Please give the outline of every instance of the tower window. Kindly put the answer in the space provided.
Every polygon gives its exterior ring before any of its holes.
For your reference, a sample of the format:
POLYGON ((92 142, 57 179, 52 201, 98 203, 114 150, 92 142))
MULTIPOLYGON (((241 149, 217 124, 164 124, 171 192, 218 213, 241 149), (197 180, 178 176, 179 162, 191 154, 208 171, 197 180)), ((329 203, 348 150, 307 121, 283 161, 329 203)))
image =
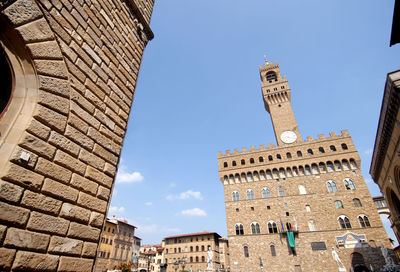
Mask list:
POLYGON ((327 187, 329 192, 334 192, 338 190, 335 182, 331 180, 332 181, 328 181, 327 183, 327 187))
POLYGON ((274 88, 274 91, 277 91, 277 88, 274 88))
POLYGON ((244 235, 243 226, 241 223, 237 223, 235 226, 236 235, 244 235))
POLYGON ((267 198, 271 197, 270 192, 271 191, 267 188, 263 188, 262 191, 262 196, 263 198, 267 198))
POLYGON ((353 201, 355 207, 362 207, 361 201, 357 198, 354 198, 353 201))
POLYGON ((240 200, 239 196, 239 192, 238 191, 234 191, 233 193, 232 191, 232 200, 235 201, 239 201, 240 200))
POLYGON ((245 165, 245 160, 243 158, 241 161, 241 165, 245 165))
POLYGON ((262 162, 264 162, 263 156, 262 158, 260 155, 259 160, 260 164, 262 162))
POLYGON ((285 86, 281 86, 281 89, 285 89, 285 86))
POLYGON ((270 154, 268 157, 269 162, 270 161, 274 160, 273 159, 273 158, 270 154))
POLYGON ((292 157, 291 153, 289 152, 287 152, 286 155, 288 159, 291 159, 292 157))
POLYGON ((276 223, 272 221, 268 222, 268 229, 269 233, 276 233, 278 232, 276 223))
POLYGON ((270 245, 271 256, 276 256, 276 252, 275 247, 274 245, 270 245))
POLYGON ((358 215, 358 218, 360 225, 362 228, 371 227, 368 217, 364 215, 360 215, 359 217, 358 215))
POLYGON ((267 82, 268 80, 271 84, 272 81, 277 81, 277 77, 275 72, 271 71, 269 72, 267 72, 266 76, 267 82))
POLYGON ((323 147, 319 147, 319 153, 321 154, 325 153, 325 151, 323 147))
POLYGON ((247 192, 247 199, 250 200, 254 199, 254 191, 252 189, 248 189, 247 192))
POLYGON ((348 148, 346 144, 344 143, 342 144, 341 145, 341 146, 343 150, 347 150, 348 148))
POLYGON ((338 218, 338 220, 339 224, 342 230, 343 229, 350 229, 352 228, 349 220, 347 216, 343 216, 343 215, 338 218))
POLYGON ((277 154, 277 160, 281 160, 281 155, 279 154, 277 154))
POLYGON ((346 190, 354 190, 356 189, 353 181, 349 178, 345 178, 344 181, 344 183, 346 190))
POLYGON ((278 190, 279 197, 280 195, 281 197, 285 195, 284 190, 284 188, 283 187, 279 187, 278 190))
POLYGON ((259 223, 255 222, 254 222, 251 224, 252 234, 260 234, 260 228, 259 223))
POLYGON ((307 152, 308 155, 313 155, 313 153, 312 149, 308 149, 307 152))
POLYGON ((298 157, 302 157, 302 152, 301 151, 297 151, 297 155, 298 157))
POLYGON ((336 151, 336 147, 333 145, 331 145, 330 148, 331 152, 335 152, 336 151))
POLYGON ((337 200, 334 202, 336 209, 343 209, 344 208, 343 205, 342 201, 338 200, 337 200))
POLYGON ((248 246, 244 246, 244 257, 249 257, 249 255, 248 246))
POLYGON ((228 167, 228 163, 226 162, 224 162, 224 167, 228 167))
POLYGON ((232 166, 236 166, 236 161, 232 161, 232 166))
POLYGON ((250 163, 253 164, 254 163, 254 159, 252 158, 250 158, 250 163))

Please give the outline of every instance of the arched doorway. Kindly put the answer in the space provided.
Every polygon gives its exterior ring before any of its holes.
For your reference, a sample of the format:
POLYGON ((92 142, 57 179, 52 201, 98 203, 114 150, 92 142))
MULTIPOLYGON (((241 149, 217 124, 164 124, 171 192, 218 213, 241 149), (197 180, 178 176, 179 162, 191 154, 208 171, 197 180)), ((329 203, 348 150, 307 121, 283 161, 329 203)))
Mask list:
POLYGON ((370 270, 366 267, 363 255, 359 253, 355 252, 350 255, 351 260, 351 264, 353 268, 354 272, 367 272, 370 270))

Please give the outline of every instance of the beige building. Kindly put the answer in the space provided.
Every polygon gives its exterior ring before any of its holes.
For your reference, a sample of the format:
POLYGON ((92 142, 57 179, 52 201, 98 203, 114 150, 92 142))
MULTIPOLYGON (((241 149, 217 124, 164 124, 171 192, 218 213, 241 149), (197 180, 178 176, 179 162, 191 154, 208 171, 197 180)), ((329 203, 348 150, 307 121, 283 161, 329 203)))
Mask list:
POLYGON ((208 251, 212 251, 211 258, 212 271, 222 270, 228 267, 225 262, 229 253, 228 244, 225 238, 221 243, 220 240, 221 236, 214 232, 202 232, 165 237, 163 241, 164 249, 164 256, 163 263, 167 264, 167 272, 173 272, 185 270, 189 271, 198 272, 199 270, 204 271, 207 267, 208 251))
POLYGON ((102 228, 104 224, 136 85, 144 49, 153 36, 149 24, 154 0, 98 0, 90 1, 6 0, 0 2, 0 67, 2 74, 2 89, 0 96, 0 270, 37 271, 92 271, 102 228))
MULTIPOLYGON (((400 113, 399 108, 400 104, 399 100, 400 84, 400 71, 395 71, 388 74, 387 77, 377 132, 372 160, 370 171, 372 178, 379 187, 385 198, 390 212, 389 218, 392 223, 392 227, 398 241, 400 241, 400 157, 399 159, 400 146, 398 141, 400 134, 400 113)), ((398 246, 396 250, 398 256, 400 257, 400 249, 398 246)))
POLYGON ((360 170, 360 158, 349 133, 345 130, 339 135, 333 132, 327 137, 322 134, 316 138, 308 137, 303 141, 291 105, 291 90, 286 77, 282 77, 278 64, 266 62, 264 66, 260 67, 261 87, 266 110, 270 114, 278 145, 271 144, 257 148, 253 146, 248 151, 245 147, 240 151, 236 149, 232 152, 218 153, 218 163, 220 179, 224 187, 231 270, 236 271, 294 271, 361 271, 372 267, 376 272, 385 264, 381 251, 381 245, 390 248, 390 244, 373 201, 360 170), (293 232, 287 232, 289 226, 293 232))
POLYGON ((135 243, 138 241, 135 239, 134 232, 136 227, 129 224, 126 220, 120 219, 109 219, 107 218, 101 234, 100 242, 98 250, 97 255, 95 270, 97 272, 102 272, 108 270, 112 270, 121 263, 127 262, 131 260, 134 254, 135 243))
POLYGON ((160 245, 144 245, 146 246, 141 246, 139 256, 138 272, 146 272, 150 271, 159 272, 161 271, 161 267, 163 256, 163 247, 160 245))

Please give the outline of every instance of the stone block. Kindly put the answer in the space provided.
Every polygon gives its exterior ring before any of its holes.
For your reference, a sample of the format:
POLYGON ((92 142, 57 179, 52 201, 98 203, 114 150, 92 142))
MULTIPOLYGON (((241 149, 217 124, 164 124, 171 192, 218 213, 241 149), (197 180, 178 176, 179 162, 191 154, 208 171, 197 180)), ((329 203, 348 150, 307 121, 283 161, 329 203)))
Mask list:
POLYGON ((3 225, 0 225, 0 244, 3 240, 4 236, 6 232, 7 227, 3 225))
POLYGON ((30 134, 25 132, 22 139, 19 144, 19 145, 28 150, 40 156, 48 159, 52 159, 55 153, 56 149, 55 147, 40 139, 30 134))
POLYGON ((91 194, 96 195, 98 186, 99 186, 97 183, 83 177, 79 175, 74 173, 71 180, 70 185, 78 189, 91 194))
POLYGON ((75 142, 79 143, 81 146, 91 151, 94 145, 94 141, 75 128, 71 126, 67 126, 67 128, 65 134, 66 136, 75 142))
POLYGON ((52 131, 50 137, 48 141, 52 144, 73 156, 77 157, 80 149, 79 145, 76 144, 64 136, 54 131, 52 131))
POLYGON ((44 18, 40 19, 23 25, 17 28, 17 30, 21 35, 26 42, 36 42, 55 39, 52 31, 44 18))
POLYGON ((76 103, 75 102, 71 102, 71 111, 81 118, 83 120, 92 126, 97 129, 100 127, 100 122, 93 116, 82 108, 76 103))
POLYGON ((58 215, 59 212, 61 208, 62 202, 53 198, 45 196, 45 195, 26 190, 22 199, 21 204, 23 206, 33 210, 37 210, 40 211, 54 215, 58 215))
POLYGON ((72 202, 75 202, 77 199, 79 191, 71 187, 72 186, 65 185, 56 181, 50 179, 46 179, 42 188, 42 192, 53 196, 60 199, 72 202))
POLYGON ((37 72, 42 75, 53 76, 60 78, 64 78, 67 79, 68 74, 64 61, 58 60, 34 60, 34 63, 37 69, 37 72))
MULTIPOLYGON (((75 128, 79 130, 79 132, 86 133, 89 127, 89 125, 75 114, 74 113, 70 113, 68 120, 68 124, 75 128)), ((86 138, 93 142, 92 140, 85 135, 86 138)), ((92 149, 90 148, 89 148, 85 146, 85 148, 92 149)))
POLYGON ((71 171, 55 164, 54 163, 42 158, 39 158, 38 161, 36 168, 35 168, 37 172, 42 174, 46 176, 62 182, 64 183, 68 183, 72 175, 71 171))
POLYGON ((40 122, 34 119, 33 118, 27 129, 25 130, 28 132, 42 139, 42 140, 46 140, 47 139, 49 134, 50 134, 51 129, 40 122))
POLYGON ((49 109, 41 105, 37 105, 35 110, 34 117, 41 122, 47 126, 59 132, 63 132, 65 128, 67 121, 67 117, 49 109))
POLYGON ((68 203, 63 203, 61 211, 60 216, 64 218, 73 220, 79 222, 88 224, 89 218, 91 214, 90 210, 85 209, 68 203))
POLYGON ((80 224, 73 222, 71 222, 68 232, 68 237, 70 237, 84 240, 88 241, 97 242, 99 238, 100 233, 100 229, 80 224))
POLYGON ((95 144, 93 150, 93 152, 104 159, 109 162, 113 165, 117 165, 118 161, 118 157, 101 146, 97 144, 95 144))
POLYGON ((97 247, 97 243, 85 242, 84 243, 82 253, 82 257, 94 258, 96 255, 97 247))
POLYGON ((69 98, 69 85, 67 80, 51 77, 40 75, 39 76, 39 85, 40 89, 45 90, 64 97, 69 98))
POLYGON ((108 188, 111 188, 113 181, 114 180, 110 177, 101 172, 94 168, 90 166, 88 166, 86 170, 85 177, 86 177, 108 188))
POLYGON ((66 220, 58 217, 54 217, 49 215, 43 214, 36 212, 32 212, 30 217, 29 220, 27 227, 30 230, 34 230, 40 232, 48 233, 53 234, 64 235, 67 233, 69 225, 69 221, 66 220))
POLYGON ((92 212, 90 217, 89 224, 94 227, 101 228, 104 222, 104 215, 100 213, 94 212, 92 212))
POLYGON ((0 202, 0 221, 3 222, 8 223, 8 225, 21 226, 25 226, 29 216, 29 210, 19 207, 15 206, 2 202, 0 202))
POLYGON ((99 186, 97 194, 98 199, 99 198, 107 201, 109 199, 111 191, 109 191, 111 190, 102 186, 99 186))
POLYGON ((0 267, 1 271, 10 271, 16 252, 16 250, 15 249, 1 248, 0 249, 0 267))
POLYGON ((115 166, 110 164, 111 163, 105 163, 104 172, 110 176, 113 177, 117 174, 116 173, 117 170, 115 166))
POLYGON ((32 232, 25 230, 13 228, 9 228, 7 231, 6 237, 3 244, 7 247, 19 248, 22 249, 36 251, 41 252, 45 252, 49 243, 50 237, 49 235, 32 232))
POLYGON ((33 0, 22 0, 18 1, 17 1, 5 9, 4 13, 11 21, 14 25, 19 25, 24 24, 39 18, 43 15, 42 14, 40 10, 33 0))
POLYGON ((38 156, 32 152, 22 148, 18 146, 16 146, 10 159, 10 161, 15 162, 13 163, 19 164, 24 167, 26 167, 30 169, 33 169, 35 166, 38 159, 38 156), (29 157, 28 161, 26 161, 23 157, 27 156, 26 155, 27 153, 29 157))
POLYGON ((75 256, 79 256, 81 253, 83 245, 83 241, 63 237, 53 236, 52 235, 48 251, 53 254, 68 255, 75 256))
POLYGON ((107 202, 98 198, 92 196, 83 192, 81 192, 79 193, 78 204, 86 207, 92 210, 97 211, 103 213, 106 211, 107 206, 107 202))
POLYGON ((43 90, 39 90, 38 103, 46 107, 51 109, 64 115, 67 115, 69 111, 69 100, 66 98, 51 93, 43 90))
POLYGON ((60 257, 60 264, 57 271, 60 272, 90 272, 92 271, 93 261, 92 259, 76 258, 70 257, 66 257, 62 256, 64 257, 60 257))
POLYGON ((0 199, 8 202, 12 202, 15 203, 19 201, 22 195, 23 189, 23 188, 13 184, 6 181, 0 180, 0 199))
POLYGON ((92 115, 94 113, 95 107, 94 105, 85 98, 78 92, 83 92, 84 94, 84 89, 77 89, 73 88, 73 90, 71 93, 71 100, 78 104, 81 108, 88 112, 92 115))
POLYGON ((15 260, 12 267, 12 271, 44 271, 42 272, 49 271, 56 271, 59 259, 59 257, 57 256, 45 254, 36 253, 23 251, 18 251, 16 255, 15 260))
POLYGON ((84 174, 86 169, 86 164, 75 158, 64 152, 60 150, 57 150, 56 157, 55 155, 54 162, 66 168, 79 174, 84 174))
POLYGON ((90 152, 84 149, 82 149, 79 155, 79 159, 84 162, 88 164, 101 171, 104 168, 105 162, 104 160, 90 152))
POLYGON ((41 186, 43 182, 44 178, 43 176, 31 171, 27 169, 12 163, 9 163, 6 167, 6 174, 3 178, 3 179, 11 181, 25 187, 27 187, 35 189, 40 189, 41 186))
POLYGON ((42 58, 51 59, 62 59, 62 55, 60 49, 60 48, 55 41, 45 41, 45 42, 30 44, 26 45, 31 53, 32 57, 35 58, 44 59, 42 58))

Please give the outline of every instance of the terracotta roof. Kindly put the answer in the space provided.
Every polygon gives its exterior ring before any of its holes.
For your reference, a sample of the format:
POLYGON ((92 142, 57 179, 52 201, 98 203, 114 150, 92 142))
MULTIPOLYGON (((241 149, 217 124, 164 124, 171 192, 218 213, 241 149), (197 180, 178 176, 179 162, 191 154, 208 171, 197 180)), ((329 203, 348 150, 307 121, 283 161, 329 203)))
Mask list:
POLYGON ((179 238, 180 237, 197 236, 211 234, 216 234, 217 236, 221 236, 217 233, 215 232, 208 232, 204 231, 204 232, 193 233, 189 234, 185 234, 172 236, 166 237, 163 239, 179 238))

